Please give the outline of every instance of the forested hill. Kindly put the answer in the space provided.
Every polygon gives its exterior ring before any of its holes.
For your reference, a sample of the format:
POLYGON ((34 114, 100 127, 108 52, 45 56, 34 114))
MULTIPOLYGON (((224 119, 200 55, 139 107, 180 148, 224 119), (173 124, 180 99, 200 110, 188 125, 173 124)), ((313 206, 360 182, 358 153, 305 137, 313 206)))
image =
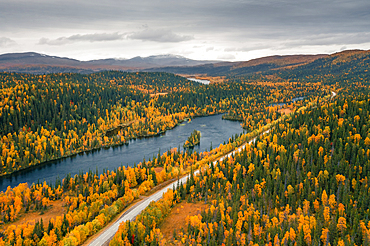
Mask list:
POLYGON ((65 72, 75 72, 88 74, 99 71, 110 70, 133 71, 160 72, 166 72, 178 74, 201 74, 211 76, 248 76, 261 73, 268 74, 282 73, 286 77, 292 78, 302 76, 315 70, 319 73, 332 74, 340 73, 349 68, 359 71, 357 64, 366 66, 368 61, 369 51, 357 50, 349 50, 329 55, 325 54, 313 55, 297 55, 271 56, 259 58, 241 62, 236 62, 198 61, 172 55, 162 56, 155 56, 143 58, 139 57, 125 60, 110 59, 87 61, 85 62, 72 59, 43 55, 35 53, 8 54, 0 55, 0 71, 32 73, 37 74, 43 74, 65 72))
POLYGON ((291 68, 307 64, 312 62, 316 60, 328 56, 326 55, 287 55, 285 56, 271 56, 254 59, 249 61, 241 62, 225 62, 210 64, 206 64, 197 66, 177 67, 172 66, 148 69, 144 71, 163 71, 178 74, 201 74, 213 76, 238 76, 269 71, 272 70, 291 68))
POLYGON ((88 74, 90 73, 109 70, 134 71, 150 68, 169 66, 193 66, 197 65, 215 63, 221 61, 201 60, 194 60, 176 55, 161 55, 145 57, 136 57, 129 59, 103 59, 84 61, 64 57, 52 56, 31 52, 27 52, 23 53, 16 53, 0 54, 0 71, 13 72, 20 72, 36 74, 61 73, 75 72, 88 74))
MULTIPOLYGON (((170 150, 162 155, 131 168, 122 167, 102 173, 81 173, 73 177, 62 177, 53 184, 21 184, 0 193, 0 245, 80 245, 106 225, 119 213, 155 185, 202 167, 201 177, 191 176, 188 184, 168 193, 163 201, 153 204, 134 222, 122 225, 120 231, 112 241, 111 245, 159 245, 172 245, 193 245, 197 242, 204 245, 270 245, 369 245, 369 202, 370 108, 368 70, 369 51, 348 51, 325 57, 315 57, 310 63, 282 59, 277 63, 281 68, 252 74, 243 74, 243 67, 236 68, 242 73, 225 76, 224 83, 200 84, 169 73, 127 72, 107 71, 85 75, 72 73, 39 75, 0 72, 0 175, 5 175, 52 160, 93 149, 127 143, 129 139, 156 135, 174 127, 187 118, 225 113, 224 118, 241 121, 247 135, 231 137, 229 143, 219 146, 208 153, 192 153, 170 150), (175 204, 184 200, 203 204, 205 209, 183 221, 184 228, 170 233, 174 236, 165 240, 158 228, 175 204), (208 169, 207 164, 267 129, 271 130, 241 152, 208 169), (58 204, 63 208, 44 226, 40 213, 47 212, 58 204), (33 222, 29 219, 34 214, 39 214, 33 222), (296 96, 304 99, 291 103, 296 96), (332 97, 331 91, 337 92, 338 96, 332 97)), ((266 64, 255 61, 254 66, 266 64)))
MULTIPOLYGON (((283 79, 303 79, 307 80, 321 76, 336 76, 340 74, 348 73, 354 75, 360 73, 366 73, 369 66, 369 61, 370 51, 356 50, 350 50, 328 55, 300 55, 278 56, 265 57, 243 62, 236 62, 209 64, 199 66, 185 67, 168 67, 149 69, 145 71, 162 71, 179 74, 202 74, 210 76, 247 77, 257 78, 262 75, 276 75, 283 79)), ((330 78, 325 78, 326 83, 331 82, 330 78)))
POLYGON ((370 76, 370 51, 353 50, 351 51, 345 51, 333 54, 316 60, 312 62, 295 68, 273 71, 269 71, 259 74, 247 75, 243 76, 252 80, 266 78, 283 81, 318 82, 322 82, 325 84, 330 84, 341 83, 342 86, 346 85, 351 86, 353 80, 361 82, 362 81, 369 80, 370 76))

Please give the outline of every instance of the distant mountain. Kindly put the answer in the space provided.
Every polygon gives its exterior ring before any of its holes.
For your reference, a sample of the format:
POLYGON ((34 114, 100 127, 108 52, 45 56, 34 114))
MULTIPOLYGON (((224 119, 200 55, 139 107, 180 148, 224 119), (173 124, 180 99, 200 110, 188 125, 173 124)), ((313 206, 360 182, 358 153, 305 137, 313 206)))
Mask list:
POLYGON ((143 68, 149 68, 169 66, 191 66, 207 64, 221 62, 219 61, 202 61, 189 59, 185 57, 176 55, 157 55, 159 56, 140 57, 140 56, 129 59, 112 59, 96 60, 88 61, 89 64, 99 65, 103 64, 106 65, 119 66, 142 69, 143 68))
POLYGON ((11 53, 0 55, 0 63, 1 65, 5 64, 16 65, 47 65, 56 66, 54 65, 63 66, 77 66, 81 65, 81 61, 76 60, 74 59, 51 56, 41 54, 32 52, 28 52, 26 53, 11 53))
POLYGON ((144 57, 136 57, 129 59, 105 59, 86 61, 81 61, 74 59, 47 55, 31 52, 25 53, 12 53, 0 55, 0 71, 19 72, 39 73, 62 72, 73 72, 88 73, 106 70, 112 70, 133 71, 151 68, 156 68, 166 66, 192 66, 220 62, 218 61, 201 61, 189 59, 181 56, 173 55, 164 55, 144 57))
POLYGON ((224 62, 209 64, 187 67, 170 66, 166 67, 146 69, 145 71, 161 71, 174 73, 181 74, 201 74, 205 75, 218 76, 224 75, 234 76, 250 74, 258 72, 262 72, 271 70, 284 69, 288 69, 307 64, 312 62, 318 59, 328 56, 321 54, 319 55, 298 55, 276 56, 272 56, 254 59, 249 61, 241 62, 224 62))
POLYGON ((164 55, 144 57, 136 57, 129 59, 105 59, 86 61, 81 61, 73 59, 46 55, 31 52, 27 53, 16 53, 0 55, 0 71, 34 73, 38 74, 66 72, 89 73, 105 70, 137 71, 158 72, 166 72, 178 74, 218 76, 247 76, 258 73, 267 74, 280 73, 281 77, 293 76, 292 70, 295 76, 299 77, 312 72, 323 73, 324 71, 329 74, 339 73, 352 66, 362 66, 366 70, 369 64, 356 64, 360 62, 365 63, 369 62, 369 57, 370 51, 356 50, 350 50, 328 55, 324 54, 314 55, 302 55, 270 56, 242 62, 220 62, 207 60, 203 61, 192 60, 181 56, 171 55, 164 55))

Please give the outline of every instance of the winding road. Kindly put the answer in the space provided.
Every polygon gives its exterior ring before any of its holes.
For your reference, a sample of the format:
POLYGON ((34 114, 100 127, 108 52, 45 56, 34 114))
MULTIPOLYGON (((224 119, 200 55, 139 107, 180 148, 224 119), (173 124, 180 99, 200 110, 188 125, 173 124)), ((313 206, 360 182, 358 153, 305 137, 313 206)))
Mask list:
MULTIPOLYGON (((180 179, 179 182, 177 180, 171 183, 157 192, 136 204, 129 209, 115 222, 111 225, 104 229, 106 230, 93 240, 88 246, 95 246, 108 245, 109 242, 113 237, 118 230, 120 223, 124 221, 131 220, 131 221, 135 219, 137 215, 138 215, 153 201, 157 201, 162 198, 163 194, 169 189, 176 188, 178 183, 185 183, 190 176, 190 173, 180 179)), ((233 151, 226 155, 218 159, 221 161, 231 156, 231 155, 241 151, 245 147, 246 143, 245 143, 233 151)), ((254 143, 257 137, 255 137, 247 143, 254 143)), ((196 175, 200 172, 197 169, 193 174, 196 175)), ((267 133, 271 130, 267 130, 260 135, 262 135, 267 133)), ((216 164, 218 160, 217 160, 212 163, 216 164)))
POLYGON ((335 97, 335 96, 338 94, 333 91, 331 91, 332 95, 331 94, 331 99, 335 97))
MULTIPOLYGON (((180 182, 176 180, 152 195, 134 205, 129 209, 114 223, 110 226, 106 228, 104 232, 94 239, 88 246, 93 246, 108 245, 108 244, 118 230, 119 226, 121 222, 129 220, 133 220, 153 201, 157 201, 162 198, 163 194, 169 189, 176 188, 178 183, 186 183, 187 179, 190 177, 190 173, 180 179, 180 182)), ((245 146, 247 142, 233 151, 226 155, 218 159, 221 161, 229 157, 237 152, 240 152, 245 146)), ((338 94, 331 90, 331 100, 338 94)), ((248 144, 254 143, 258 137, 256 137, 249 141, 248 144)), ((268 133, 270 129, 260 134, 261 135, 268 133)), ((200 172, 197 170, 193 173, 196 175, 200 172)), ((217 160, 212 163, 216 164, 218 160, 217 160)))

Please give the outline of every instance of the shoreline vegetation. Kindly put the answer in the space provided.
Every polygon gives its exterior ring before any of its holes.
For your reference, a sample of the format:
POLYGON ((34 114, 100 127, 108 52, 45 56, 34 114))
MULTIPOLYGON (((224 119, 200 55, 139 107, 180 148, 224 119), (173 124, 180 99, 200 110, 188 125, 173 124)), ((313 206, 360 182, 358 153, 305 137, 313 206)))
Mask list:
POLYGON ((196 130, 194 130, 185 142, 183 146, 184 148, 185 149, 194 148, 195 145, 199 145, 200 144, 201 132, 196 130))
POLYGON ((133 121, 131 121, 124 123, 120 124, 116 127, 111 128, 106 131, 105 136, 110 137, 114 136, 112 135, 116 135, 118 134, 120 130, 124 129, 132 125, 135 121, 134 119, 133 121))
MULTIPOLYGON (((192 118, 202 117, 206 117, 216 115, 223 114, 222 118, 223 120, 238 121, 242 122, 244 120, 239 116, 235 115, 231 115, 225 111, 224 112, 220 112, 212 114, 204 115, 195 115, 183 119, 178 121, 173 127, 167 127, 163 130, 157 133, 141 135, 127 139, 123 142, 117 143, 113 143, 106 145, 81 150, 55 158, 49 159, 45 161, 39 163, 35 165, 31 165, 21 169, 15 171, 10 173, 0 173, 0 179, 4 177, 5 178, 25 172, 29 170, 32 170, 54 162, 79 155, 96 151, 103 149, 108 149, 112 147, 115 147, 124 145, 128 145, 130 140, 155 137, 166 133, 166 131, 171 130, 178 126, 182 123, 187 121, 191 121, 192 118)), ((103 135, 107 137, 111 138, 115 135, 114 133, 129 127, 135 123, 139 120, 134 120, 127 122, 121 124, 116 127, 107 130, 103 135)), ((186 147, 184 143, 184 148, 193 148, 196 145, 200 142, 191 146, 191 144, 186 147)), ((243 129, 247 129, 247 127, 243 126, 243 129)))
MULTIPOLYGON (((176 204, 182 207, 182 202, 187 202, 193 204, 201 201, 204 206, 216 205, 217 198, 213 197, 215 199, 209 202, 206 195, 200 195, 196 196, 192 194, 201 190, 199 187, 202 182, 202 178, 206 177, 210 171, 217 173, 218 169, 223 166, 225 162, 230 163, 234 162, 238 156, 242 155, 247 150, 253 150, 255 145, 259 146, 256 142, 261 140, 264 135, 269 135, 274 128, 279 128, 281 124, 290 120, 296 115, 309 111, 331 100, 330 95, 323 97, 321 101, 312 101, 300 107, 294 112, 282 115, 280 118, 260 128, 248 133, 242 135, 233 142, 232 148, 227 151, 222 151, 222 155, 212 159, 208 159, 205 165, 198 165, 192 169, 190 176, 185 184, 181 183, 174 189, 170 189, 164 194, 162 199, 151 203, 135 220, 131 221, 122 222, 119 227, 114 237, 110 240, 109 245, 114 246, 121 245, 134 234, 135 228, 140 228, 142 231, 134 235, 140 238, 134 238, 139 243, 147 243, 156 242, 160 245, 167 245, 169 242, 164 238, 160 229, 166 219, 170 214, 176 204), (201 175, 193 175, 193 170, 199 170, 201 175), (160 217, 154 215, 158 213, 162 213, 160 217), (145 218, 153 218, 149 221, 145 218), (214 163, 220 161, 216 164, 214 163), (144 231, 147 233, 142 233, 144 231)), ((185 218, 185 225, 181 231, 174 230, 173 235, 173 239, 177 239, 178 235, 185 235, 185 228, 193 228, 188 225, 194 226, 191 218, 197 216, 192 215, 185 218)), ((254 164, 249 165, 248 173, 254 168, 254 164)), ((204 209, 198 215, 202 219, 204 209)), ((184 241, 179 240, 175 242, 180 242, 184 243, 184 241)), ((243 168, 243 174, 247 170, 243 168)), ((195 240, 187 243, 191 244, 195 240)), ((177 214, 179 213, 179 209, 177 209, 177 214)), ((229 189, 229 197, 230 195, 230 187, 229 189)), ((219 174, 215 176, 219 177, 219 174)))
MULTIPOLYGON (((27 211, 46 211, 51 200, 61 200, 65 204, 67 213, 50 220, 47 231, 46 226, 40 227, 40 221, 29 221, 17 226, 8 225, 4 231, 4 235, 12 235, 17 238, 19 232, 33 228, 33 232, 37 237, 24 234, 23 238, 29 241, 36 240, 37 243, 47 241, 55 237, 64 244, 69 242, 75 245, 80 245, 90 237, 98 232, 121 212, 136 200, 167 180, 182 177, 196 170, 204 167, 246 144, 252 139, 266 132, 283 120, 293 115, 289 113, 253 131, 230 138, 227 144, 223 144, 207 152, 197 153, 180 152, 176 147, 151 160, 140 163, 136 166, 126 168, 122 166, 115 170, 100 174, 91 172, 77 174, 73 177, 68 176, 58 182, 53 186, 49 186, 46 182, 29 186, 25 183, 9 189, 5 193, 0 191, 0 195, 21 194, 30 198, 36 196, 32 193, 41 192, 37 199, 31 201, 22 196, 21 200, 27 204, 26 211, 24 205, 19 206, 11 217, 3 217, 10 222, 22 218, 23 212, 27 217, 27 211), (73 226, 69 229, 65 227, 58 230, 56 226, 66 224, 73 226), (162 167, 160 172, 155 172, 155 167, 162 167), (92 212, 99 207, 103 206, 102 210, 92 212), (88 218, 85 210, 87 205, 89 213, 88 218), (89 219, 90 215, 94 215, 93 219, 89 219), (88 198, 95 193, 94 198, 88 198), (81 219, 86 222, 81 224, 81 219)), ((16 199, 16 195, 11 195, 12 199, 16 199)), ((310 103, 309 107, 317 102, 310 103)), ((2 242, 0 237, 0 246, 2 242)))
MULTIPOLYGON (((55 236, 57 236, 63 244, 71 242, 75 245, 80 245, 90 237, 98 232, 121 212, 135 201, 146 194, 159 185, 168 180, 184 176, 233 151, 236 147, 241 145, 247 141, 252 136, 259 133, 259 130, 252 133, 241 135, 237 138, 232 137, 226 145, 220 144, 220 146, 208 152, 196 153, 179 152, 176 148, 169 150, 156 158, 140 163, 134 167, 120 167, 116 170, 112 171, 107 171, 99 176, 98 173, 89 172, 85 174, 80 173, 72 177, 68 176, 52 187, 47 185, 46 182, 39 184, 34 184, 30 187, 26 184, 21 184, 4 192, 0 192, 0 195, 19 194, 30 194, 29 197, 34 197, 33 192, 49 190, 47 193, 42 192, 40 197, 34 201, 26 201, 30 210, 41 211, 41 214, 48 209, 49 199, 53 201, 62 199, 67 211, 66 215, 57 217, 48 221, 49 225, 40 226, 40 221, 28 221, 17 226, 2 224, 5 226, 4 234, 10 236, 12 233, 15 238, 19 237, 17 232, 32 229, 33 233, 36 237, 28 233, 23 234, 23 239, 29 241, 34 240, 38 243, 47 241, 55 236), (95 213, 95 219, 81 224, 78 221, 88 215, 84 212, 87 205, 89 205, 89 216, 95 213), (62 227, 59 231, 57 226, 66 224, 68 220, 73 221, 68 223, 71 228, 62 227), (90 205, 92 209, 103 205, 104 209, 94 212, 90 211, 90 205), (86 198, 86 189, 82 188, 86 186, 97 187, 89 191, 86 198), (154 171, 155 167, 164 166, 159 173, 154 171), (100 197, 107 202, 99 202, 100 197), (143 174, 147 174, 144 179, 140 178, 143 174), (95 186, 97 182, 103 184, 100 186, 95 186), (90 198, 95 192, 96 194, 94 199, 90 198), (77 196, 80 192, 84 195, 77 196), (93 201, 98 202, 95 206, 93 201), (167 161, 172 159, 173 163, 167 161), (76 191, 77 195, 73 195, 76 191)), ((24 212, 21 204, 21 209, 17 209, 15 214, 10 217, 5 217, 10 221, 16 221, 27 216, 27 210, 24 212)), ((4 242, 0 237, 0 245, 4 242)))
MULTIPOLYGON (((191 118, 185 118, 181 120, 176 124, 172 128, 168 127, 161 131, 157 133, 141 135, 127 139, 123 142, 119 143, 113 143, 108 145, 100 146, 88 149, 81 150, 70 154, 66 154, 62 156, 44 161, 37 164, 26 167, 15 171, 10 173, 4 173, 0 174, 0 179, 9 177, 38 168, 51 163, 76 156, 85 154, 103 149, 108 149, 112 147, 116 147, 124 145, 129 145, 129 141, 132 140, 146 138, 156 137, 166 133, 166 131, 171 130, 178 126, 182 123, 187 121, 191 121, 192 118, 203 117, 213 116, 214 115, 225 114, 225 112, 221 112, 216 114, 202 115, 196 115, 191 118)), ((112 128, 106 131, 105 136, 115 131, 118 131, 128 127, 138 121, 131 121, 129 122, 120 124, 118 127, 112 128)), ((229 119, 223 118, 225 120, 233 120, 229 119)), ((235 121, 240 121, 239 119, 235 119, 235 121)), ((110 136, 111 138, 114 134, 110 136)))
POLYGON ((369 245, 370 239, 369 181, 370 169, 370 75, 369 71, 370 51, 337 53, 299 66, 276 70, 272 68, 258 73, 243 71, 237 68, 228 74, 223 83, 204 85, 184 79, 172 74, 139 72, 129 73, 110 71, 86 75, 76 74, 59 74, 37 75, 10 73, 0 73, 0 175, 31 166, 37 167, 38 163, 92 149, 103 148, 126 143, 130 139, 158 135, 190 118, 225 113, 225 118, 243 119, 241 125, 247 133, 233 136, 217 147, 200 153, 173 148, 130 167, 120 166, 113 170, 93 171, 58 178, 54 183, 21 183, 0 193, 0 245, 81 245, 108 225, 118 214, 135 201, 142 199, 167 181, 178 179, 178 188, 165 193, 162 200, 152 203, 133 221, 121 223, 110 245, 238 245, 282 245, 369 245), (159 227, 175 204, 183 201, 203 203, 207 208, 185 219, 184 230, 173 232, 173 242, 164 242, 159 227), (287 102, 296 97, 304 98, 289 105, 289 109, 282 113, 279 102, 287 102), (41 215, 51 211, 57 202, 63 209, 47 219, 41 215), (186 183, 180 183, 179 178, 191 173, 186 183))
POLYGON ((113 71, 109 71, 89 75, 71 74, 56 74, 40 75, 0 73, 0 117, 0 176, 6 175, 51 161, 97 149, 126 144, 131 139, 160 135, 186 119, 197 117, 226 113, 229 120, 235 117, 239 120, 243 119, 242 126, 245 130, 250 131, 279 117, 280 113, 267 105, 272 102, 285 101, 297 96, 313 96, 313 92, 317 93, 318 86, 314 85, 309 90, 289 84, 283 88, 279 86, 275 88, 261 87, 243 79, 232 80, 217 84, 203 85, 172 74, 160 73, 128 73, 113 71))
MULTIPOLYGON (((114 217, 134 200, 157 185, 169 179, 182 176, 207 165, 212 161, 225 155, 255 136, 269 129, 288 115, 278 116, 274 107, 268 107, 266 110, 268 118, 264 121, 258 120, 259 124, 255 124, 250 117, 242 126, 252 130, 238 138, 230 138, 228 144, 222 144, 217 148, 208 152, 198 153, 189 153, 176 150, 169 150, 162 155, 147 162, 140 163, 136 166, 127 168, 121 167, 113 171, 107 171, 101 174, 90 172, 85 174, 81 173, 72 177, 68 176, 51 187, 45 183, 32 185, 30 189, 27 184, 22 184, 12 189, 7 189, 6 193, 1 193, 14 199, 18 196, 10 194, 32 194, 28 197, 36 197, 35 192, 42 192, 34 201, 21 197, 19 201, 25 201, 26 203, 15 209, 11 216, 4 216, 7 222, 14 221, 17 216, 30 210, 42 211, 48 208, 48 199, 63 199, 67 208, 67 215, 61 216, 50 222, 48 227, 56 229, 46 230, 37 222, 17 227, 10 226, 5 230, 6 240, 19 237, 18 232, 33 231, 38 237, 29 238, 29 234, 23 234, 20 240, 27 240, 39 243, 46 241, 58 234, 58 240, 65 244, 70 242, 74 245, 79 245, 92 235, 99 231, 114 217), (154 169, 155 167, 164 167, 158 174, 154 169)), ((317 96, 296 105, 300 108, 308 103, 321 101, 321 97, 317 96)), ((253 120, 260 119, 261 114, 253 114, 253 120)))

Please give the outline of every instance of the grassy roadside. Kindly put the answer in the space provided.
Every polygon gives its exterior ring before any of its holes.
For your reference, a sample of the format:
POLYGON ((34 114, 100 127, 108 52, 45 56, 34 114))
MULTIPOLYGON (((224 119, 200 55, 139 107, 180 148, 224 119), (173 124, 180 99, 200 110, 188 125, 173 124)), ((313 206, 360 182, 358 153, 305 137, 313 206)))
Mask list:
MULTIPOLYGON (((191 170, 195 170, 199 169, 207 165, 211 162, 217 161, 217 160, 243 148, 244 146, 260 136, 266 133, 277 124, 282 121, 292 117, 295 113, 310 107, 315 106, 316 102, 309 102, 306 106, 302 106, 294 112, 289 113, 284 115, 278 119, 264 126, 259 129, 249 133, 243 135, 234 142, 226 145, 218 151, 214 152, 211 156, 206 156, 204 158, 193 164, 191 170)), ((144 195, 148 196, 156 192, 166 186, 177 180, 173 178, 164 182, 159 185, 154 187, 144 195)), ((99 236, 102 232, 106 230, 109 226, 105 226, 101 231, 88 239, 83 245, 87 245, 87 242, 91 242, 95 238, 99 236)), ((135 205, 132 204, 127 208, 114 219, 114 221, 112 221, 107 225, 111 225, 115 222, 130 208, 135 205)), ((189 174, 190 170, 188 168, 182 176, 183 177, 189 174)), ((139 199, 135 204, 139 201, 139 199)))

